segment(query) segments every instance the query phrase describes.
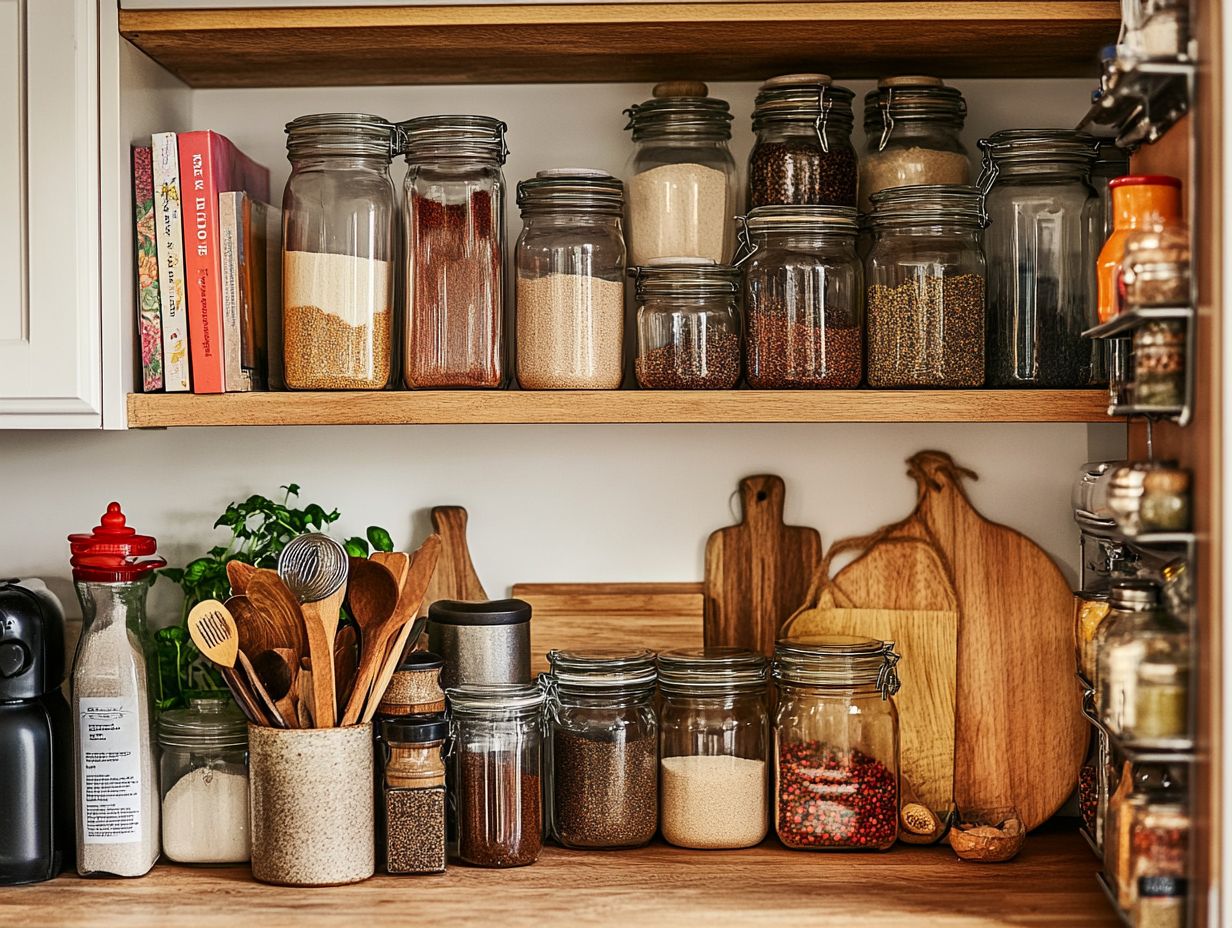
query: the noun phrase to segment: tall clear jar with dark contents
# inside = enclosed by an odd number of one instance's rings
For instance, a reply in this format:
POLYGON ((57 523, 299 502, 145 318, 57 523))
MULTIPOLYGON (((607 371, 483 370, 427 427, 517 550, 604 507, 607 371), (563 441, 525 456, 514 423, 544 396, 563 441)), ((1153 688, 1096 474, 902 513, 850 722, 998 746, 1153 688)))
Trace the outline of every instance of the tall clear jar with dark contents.
POLYGON ((864 120, 866 146, 859 163, 860 209, 866 213, 872 209, 871 195, 887 188, 922 185, 967 185, 972 181, 969 154, 960 136, 965 121, 966 105, 960 90, 945 85, 942 79, 922 76, 905 76, 881 79, 877 88, 865 94, 864 120))
POLYGON ((1095 266, 1097 230, 1103 217, 1089 177, 1098 151, 1094 137, 1070 130, 1022 130, 1003 130, 980 142, 985 154, 981 187, 986 193, 986 207, 990 224, 984 240, 988 266, 988 374, 991 387, 1082 387, 1091 383, 1093 358, 1099 346, 1081 334, 1097 323, 1095 266))
POLYGON ((775 790, 775 825, 779 839, 790 849, 888 849, 897 839, 899 807, 899 736, 897 711, 891 698, 900 686, 895 668, 899 658, 891 643, 853 636, 809 636, 782 640, 776 644, 773 672, 780 693, 774 721, 775 790))
POLYGON ((761 843, 768 828, 769 748, 766 659, 760 654, 736 648, 707 648, 669 651, 659 654, 661 827, 664 839, 678 846, 694 848, 741 848, 761 843))
POLYGON ((658 732, 654 698, 657 673, 653 651, 551 651, 548 656, 552 671, 543 679, 548 693, 546 712, 551 754, 551 833, 563 846, 577 848, 619 848, 643 846, 653 838, 658 826, 658 732))
POLYGON ((856 210, 846 207, 818 206, 765 206, 753 210, 744 218, 742 235, 743 255, 737 262, 744 271, 745 353, 747 383, 753 388, 834 387, 857 387, 863 377, 863 267, 855 252, 856 210))
POLYGON ((397 197, 389 171, 396 141, 396 127, 381 117, 362 114, 337 113, 301 116, 286 125, 288 159, 293 167, 283 195, 282 335, 283 377, 289 390, 382 389, 391 383, 395 369, 394 341, 397 333, 394 287, 397 254, 397 197))
POLYGON ((518 184, 518 199, 524 225, 516 246, 516 359, 518 383, 524 389, 616 389, 623 378, 625 250, 623 227, 624 190, 622 182, 604 172, 567 169, 545 171, 518 184))
POLYGON ((983 385, 985 378, 985 262, 982 244, 984 217, 979 190, 965 186, 919 186, 887 189, 873 195, 872 223, 874 243, 865 263, 867 330, 867 382, 873 387, 958 387, 983 385))
POLYGON ((505 383, 506 343, 504 327, 505 250, 504 221, 506 193, 502 167, 508 154, 504 123, 492 117, 469 115, 424 116, 401 123, 407 167, 404 183, 403 221, 406 246, 406 292, 405 383, 410 388, 499 388, 505 383))
POLYGON ((857 156, 851 141, 853 91, 832 83, 828 75, 801 74, 779 76, 763 83, 754 101, 753 128, 757 136, 750 155, 748 208, 775 204, 856 206, 857 187, 857 156))

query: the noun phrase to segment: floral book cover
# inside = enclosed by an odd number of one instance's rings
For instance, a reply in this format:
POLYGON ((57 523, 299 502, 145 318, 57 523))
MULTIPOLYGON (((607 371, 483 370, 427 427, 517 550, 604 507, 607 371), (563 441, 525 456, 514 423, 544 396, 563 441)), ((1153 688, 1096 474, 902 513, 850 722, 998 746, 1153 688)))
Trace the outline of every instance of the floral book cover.
POLYGON ((140 339, 143 389, 146 393, 164 390, 164 374, 158 256, 155 235, 154 199, 152 168, 152 149, 147 145, 132 148, 132 165, 134 189, 135 247, 138 307, 138 325, 140 339))

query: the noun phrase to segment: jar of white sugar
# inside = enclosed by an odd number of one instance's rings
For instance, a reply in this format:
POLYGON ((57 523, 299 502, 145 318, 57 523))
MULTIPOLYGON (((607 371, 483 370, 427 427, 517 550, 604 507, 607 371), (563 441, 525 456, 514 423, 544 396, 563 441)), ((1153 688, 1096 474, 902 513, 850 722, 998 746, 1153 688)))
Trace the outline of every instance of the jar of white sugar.
POLYGON ((760 843, 768 833, 769 758, 769 727, 767 703, 767 660, 761 655, 737 648, 705 648, 668 651, 659 654, 660 722, 660 765, 661 829, 664 839, 678 846, 703 849, 748 847, 760 843))
POLYGON ((164 713, 159 720, 160 769, 162 792, 162 845, 165 856, 180 864, 228 864, 248 861, 250 854, 248 747, 246 720, 230 700, 223 698, 189 699, 189 708, 164 713))
POLYGON ((704 83, 683 82, 676 85, 658 85, 653 99, 626 109, 635 148, 629 163, 629 261, 635 265, 666 257, 706 258, 718 264, 730 259, 735 238, 732 217, 736 214, 737 169, 729 148, 732 115, 727 101, 709 97, 704 83))
POLYGON ((602 171, 561 169, 545 171, 518 184, 517 197, 524 225, 516 246, 516 341, 518 382, 523 389, 617 389, 623 376, 625 246, 623 231, 624 188, 621 181, 602 171))

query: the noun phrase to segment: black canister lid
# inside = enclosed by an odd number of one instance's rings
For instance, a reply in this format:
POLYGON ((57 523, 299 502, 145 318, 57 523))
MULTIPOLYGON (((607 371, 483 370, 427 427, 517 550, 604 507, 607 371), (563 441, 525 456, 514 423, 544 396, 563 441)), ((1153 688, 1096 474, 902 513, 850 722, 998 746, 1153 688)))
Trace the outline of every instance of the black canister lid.
POLYGON ((448 723, 443 714, 423 714, 381 719, 380 729, 381 739, 387 743, 425 743, 445 740, 448 732, 448 723))
POLYGON ((531 621, 531 605, 523 600, 510 598, 502 600, 483 602, 469 602, 446 600, 441 600, 432 604, 429 610, 429 620, 440 624, 464 626, 488 626, 521 624, 531 621))
POLYGON ((421 672, 441 668, 444 664, 444 660, 441 656, 429 651, 416 651, 408 654, 397 668, 397 672, 421 672))

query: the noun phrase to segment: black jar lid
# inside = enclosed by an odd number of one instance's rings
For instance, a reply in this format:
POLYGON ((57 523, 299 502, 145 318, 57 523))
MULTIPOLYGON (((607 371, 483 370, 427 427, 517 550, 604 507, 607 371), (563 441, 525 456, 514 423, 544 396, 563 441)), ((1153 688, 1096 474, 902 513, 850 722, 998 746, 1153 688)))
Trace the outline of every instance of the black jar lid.
POLYGON ((390 744, 407 743, 427 743, 445 740, 448 732, 448 723, 443 713, 410 715, 395 718, 385 718, 380 721, 380 732, 382 740, 390 744))
POLYGON ((397 668, 397 672, 421 672, 438 669, 444 667, 444 660, 441 656, 429 651, 414 651, 407 655, 397 668))
POLYGON ((472 602, 441 600, 433 603, 429 610, 428 620, 439 624, 462 626, 494 626, 523 624, 531 621, 532 609, 530 604, 522 600, 512 598, 486 602, 472 602))

